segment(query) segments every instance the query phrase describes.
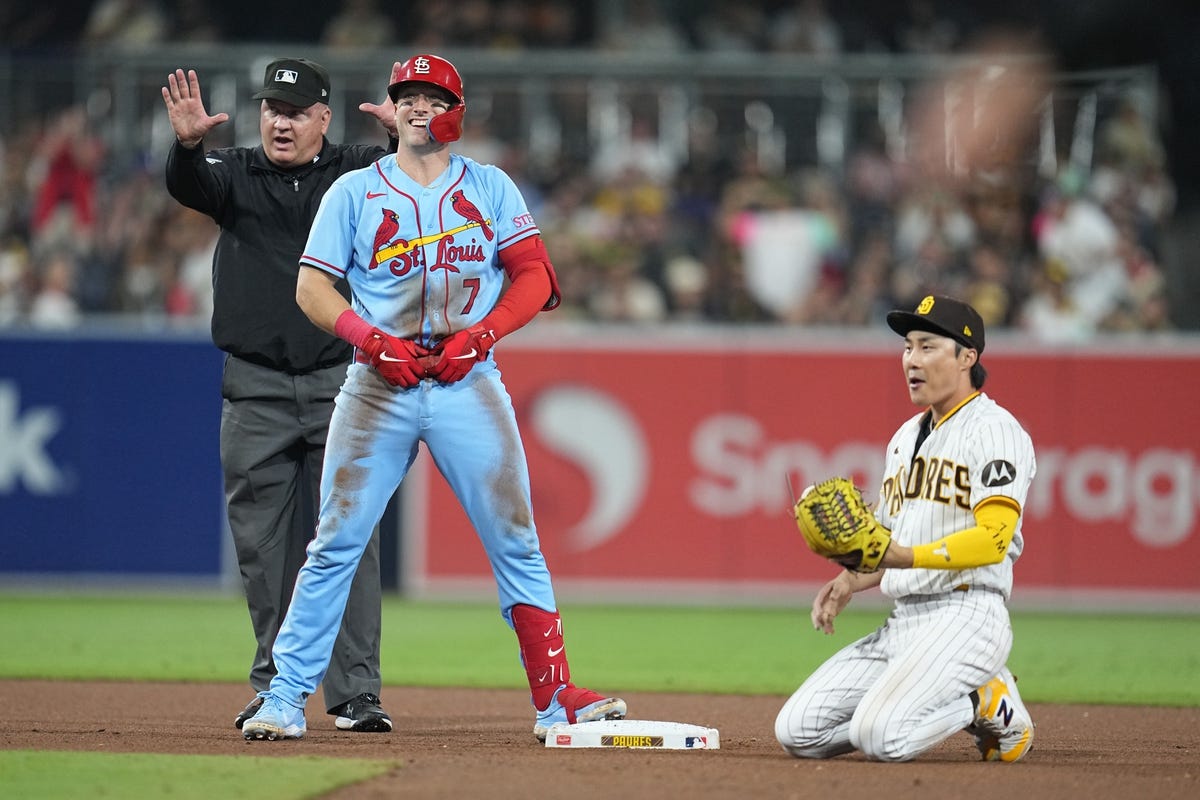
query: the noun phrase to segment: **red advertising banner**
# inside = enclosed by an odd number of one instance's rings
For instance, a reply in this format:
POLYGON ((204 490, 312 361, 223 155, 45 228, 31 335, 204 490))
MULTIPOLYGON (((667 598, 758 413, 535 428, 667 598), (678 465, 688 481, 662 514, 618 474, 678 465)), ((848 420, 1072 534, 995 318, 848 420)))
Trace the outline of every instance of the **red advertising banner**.
MULTIPOLYGON (((520 419, 531 472, 535 514, 543 549, 558 585, 574 581, 652 590, 692 584, 746 589, 825 581, 831 568, 806 550, 790 516, 791 491, 833 474, 851 474, 874 501, 888 438, 917 409, 908 402, 897 342, 882 337, 861 345, 747 343, 598 345, 560 340, 546 347, 504 342, 497 354, 520 419)), ((1024 515, 1025 550, 1017 566, 1017 587, 1053 590, 1130 590, 1200 595, 1200 431, 1195 399, 1200 395, 1200 349, 1135 352, 1046 351, 993 345, 981 360, 991 373, 984 391, 1015 414, 1033 437, 1039 467, 1024 515)), ((419 588, 491 582, 491 572, 473 531, 445 483, 422 455, 424 477, 414 480, 409 579, 419 588)), ((803 331, 790 330, 786 337, 803 342, 803 331)))

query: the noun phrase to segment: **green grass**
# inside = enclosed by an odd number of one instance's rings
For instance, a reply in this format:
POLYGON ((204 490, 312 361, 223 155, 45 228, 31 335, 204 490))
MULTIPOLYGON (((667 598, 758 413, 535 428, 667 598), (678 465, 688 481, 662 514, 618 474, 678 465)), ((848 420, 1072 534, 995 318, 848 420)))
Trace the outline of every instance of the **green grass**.
POLYGON ((168 797, 174 800, 208 800, 245 795, 247 786, 254 786, 253 796, 268 798, 311 798, 348 784, 380 775, 400 765, 372 760, 335 760, 306 757, 281 758, 54 752, 17 750, 0 752, 0 782, 6 797, 46 800, 77 800, 83 798, 140 800, 147 797, 168 797))
MULTIPOLYGON (((573 673, 589 685, 632 696, 641 690, 788 695, 825 657, 874 628, 887 616, 883 607, 851 609, 839 617, 834 637, 812 631, 806 609, 566 605, 562 609, 573 673)), ((244 683, 254 645, 248 615, 241 597, 165 595, 0 595, 0 678, 214 682, 244 683)), ((1015 645, 1009 663, 1021 680, 1022 696, 1032 702, 1200 706, 1200 684, 1177 677, 1200 674, 1200 615, 1100 614, 1014 612, 1015 645)), ((400 767, 398 763, 333 759, 188 756, 0 750, 0 795, 27 799, 172 797, 181 800, 239 796, 252 781, 256 796, 293 800, 311 798, 400 767)), ((526 690, 515 639, 493 604, 416 602, 385 598, 381 661, 386 685, 493 687, 526 690)))
MULTIPOLYGON (((626 693, 645 691, 788 694, 827 656, 880 624, 886 612, 879 608, 849 610, 838 619, 836 635, 827 637, 810 629, 807 609, 564 605, 563 615, 573 673, 589 684, 626 693)), ((0 669, 1 678, 245 682, 254 642, 243 601, 239 597, 148 595, 0 595, 0 669)), ((1179 675, 1200 674, 1200 616, 1178 615, 1012 612, 1016 643, 1009 663, 1021 679, 1023 696, 1030 702, 1101 703, 1200 706, 1200 684, 1176 680, 1179 675)), ((501 620, 495 604, 418 602, 385 599, 382 671, 387 685, 462 686, 522 689, 525 685, 514 636, 501 620)))

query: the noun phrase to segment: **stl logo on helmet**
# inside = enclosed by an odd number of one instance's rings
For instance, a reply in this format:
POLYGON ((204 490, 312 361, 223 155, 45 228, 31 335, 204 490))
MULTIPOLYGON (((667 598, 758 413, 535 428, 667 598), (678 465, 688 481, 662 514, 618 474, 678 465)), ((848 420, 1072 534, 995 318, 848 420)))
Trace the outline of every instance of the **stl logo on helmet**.
POLYGON ((431 70, 431 62, 423 56, 417 56, 413 62, 413 72, 420 74, 428 74, 431 70))

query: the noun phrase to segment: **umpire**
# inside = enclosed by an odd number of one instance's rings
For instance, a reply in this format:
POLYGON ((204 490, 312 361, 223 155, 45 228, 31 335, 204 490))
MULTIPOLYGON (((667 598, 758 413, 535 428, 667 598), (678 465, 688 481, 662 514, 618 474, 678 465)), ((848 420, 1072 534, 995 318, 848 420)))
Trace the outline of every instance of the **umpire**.
MULTIPOLYGON (((204 150, 203 138, 230 115, 205 113, 196 71, 175 70, 161 91, 176 138, 166 161, 166 186, 177 202, 211 217, 221 229, 213 261, 213 311, 211 330, 214 344, 227 353, 223 374, 220 448, 229 521, 258 649, 249 676, 253 690, 266 691, 276 670, 270 653, 316 525, 321 469, 334 398, 344 380, 352 347, 315 327, 298 308, 295 297, 299 257, 324 192, 342 174, 369 165, 388 151, 378 146, 333 144, 328 141, 330 80, 325 69, 310 60, 283 58, 268 64, 262 89, 252 97, 260 102, 261 146, 204 150)), ((393 723, 381 707, 379 535, 376 529, 357 572, 323 689, 327 709, 340 729, 367 732, 390 732, 393 723)), ((388 130, 392 153, 396 147, 393 105, 388 99, 380 107, 364 102, 359 109, 374 115, 388 130)), ((238 728, 263 702, 257 695, 234 720, 238 728)))

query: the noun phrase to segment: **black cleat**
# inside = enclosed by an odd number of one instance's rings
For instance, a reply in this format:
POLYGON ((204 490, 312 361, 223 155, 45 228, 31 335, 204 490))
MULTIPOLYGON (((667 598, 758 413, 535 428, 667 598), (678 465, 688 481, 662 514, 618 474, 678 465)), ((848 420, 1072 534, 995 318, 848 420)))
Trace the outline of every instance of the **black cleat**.
POLYGON ((390 732, 393 728, 391 719, 381 707, 379 696, 369 693, 364 693, 329 711, 330 715, 336 715, 335 725, 338 729, 359 732, 390 732))
POLYGON ((263 703, 263 698, 259 696, 255 696, 235 718, 235 728, 242 729, 245 721, 255 715, 263 703))

